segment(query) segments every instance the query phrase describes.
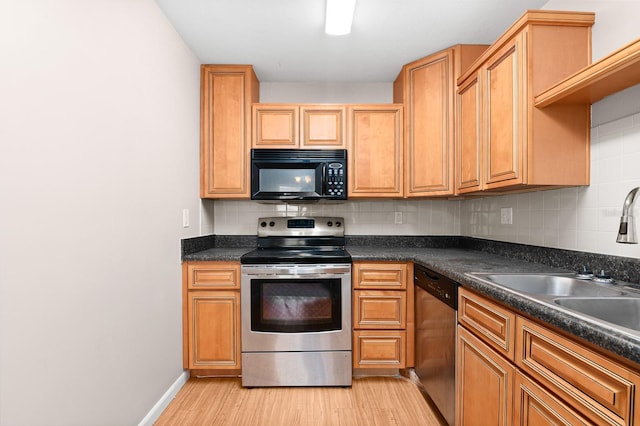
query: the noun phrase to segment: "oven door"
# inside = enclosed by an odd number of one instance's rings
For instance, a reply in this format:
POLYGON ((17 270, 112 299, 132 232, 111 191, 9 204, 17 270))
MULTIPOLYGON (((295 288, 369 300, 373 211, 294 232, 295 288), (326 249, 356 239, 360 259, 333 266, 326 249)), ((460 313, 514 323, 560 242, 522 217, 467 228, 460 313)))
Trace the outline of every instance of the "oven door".
POLYGON ((249 352, 351 350, 351 265, 347 264, 333 265, 243 265, 241 285, 242 351, 249 352))

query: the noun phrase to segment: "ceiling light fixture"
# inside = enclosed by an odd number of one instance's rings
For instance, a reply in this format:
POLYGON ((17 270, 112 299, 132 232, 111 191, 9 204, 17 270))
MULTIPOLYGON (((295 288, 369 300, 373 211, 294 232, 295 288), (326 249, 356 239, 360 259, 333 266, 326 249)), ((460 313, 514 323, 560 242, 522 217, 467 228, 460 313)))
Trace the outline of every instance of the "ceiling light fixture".
POLYGON ((350 33, 355 9, 356 0, 326 0, 326 12, 325 33, 332 35, 344 35, 350 33))

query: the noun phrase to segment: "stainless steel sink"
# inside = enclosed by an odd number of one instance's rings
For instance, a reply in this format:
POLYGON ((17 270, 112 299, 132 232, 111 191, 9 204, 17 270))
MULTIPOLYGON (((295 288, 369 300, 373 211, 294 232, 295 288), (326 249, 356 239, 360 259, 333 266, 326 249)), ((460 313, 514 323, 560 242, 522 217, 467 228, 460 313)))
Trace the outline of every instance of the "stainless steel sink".
POLYGON ((640 331, 640 298, 636 297, 620 297, 598 298, 567 297, 555 299, 554 302, 563 307, 603 321, 618 325, 636 331, 640 331))
POLYGON ((590 281, 580 280, 571 275, 553 274, 523 274, 493 273, 473 273, 468 275, 478 279, 502 286, 518 292, 534 295, 555 297, 558 296, 578 296, 601 297, 619 296, 625 293, 622 290, 606 285, 597 284, 590 281))

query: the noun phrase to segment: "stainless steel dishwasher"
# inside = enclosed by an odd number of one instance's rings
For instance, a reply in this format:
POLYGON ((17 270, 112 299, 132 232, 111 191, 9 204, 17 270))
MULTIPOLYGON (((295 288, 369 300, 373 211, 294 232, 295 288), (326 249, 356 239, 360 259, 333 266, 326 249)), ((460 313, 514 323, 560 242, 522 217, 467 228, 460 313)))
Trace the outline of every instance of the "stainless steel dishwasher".
POLYGON ((445 276, 420 266, 416 265, 414 269, 416 337, 416 360, 415 371, 424 389, 449 425, 453 425, 455 421, 455 379, 457 304, 458 284, 445 276))

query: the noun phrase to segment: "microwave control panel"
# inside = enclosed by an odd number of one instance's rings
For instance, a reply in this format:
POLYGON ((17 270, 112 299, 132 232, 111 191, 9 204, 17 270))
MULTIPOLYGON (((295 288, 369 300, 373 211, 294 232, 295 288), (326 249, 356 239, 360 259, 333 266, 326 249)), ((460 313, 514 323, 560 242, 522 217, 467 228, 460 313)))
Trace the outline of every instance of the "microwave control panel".
POLYGON ((344 168, 342 163, 329 163, 327 169, 327 194, 330 195, 340 196, 345 194, 346 188, 345 189, 346 181, 344 172, 344 168))

